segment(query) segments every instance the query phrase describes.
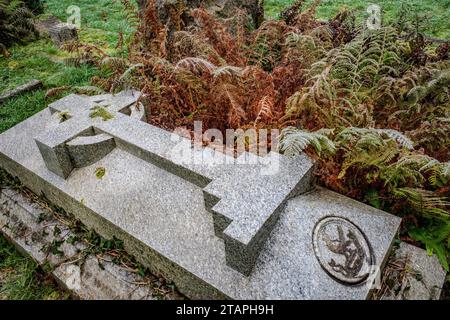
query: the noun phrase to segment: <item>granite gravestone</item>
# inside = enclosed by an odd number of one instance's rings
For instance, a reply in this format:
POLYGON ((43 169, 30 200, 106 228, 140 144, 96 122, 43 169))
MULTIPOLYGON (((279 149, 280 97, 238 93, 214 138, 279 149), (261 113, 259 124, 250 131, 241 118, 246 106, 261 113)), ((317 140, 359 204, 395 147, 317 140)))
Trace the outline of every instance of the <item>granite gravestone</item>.
POLYGON ((192 298, 277 299, 366 299, 370 294, 373 275, 385 264, 401 219, 311 184, 314 163, 307 157, 287 158, 273 152, 262 158, 244 153, 239 158, 249 159, 256 157, 257 161, 249 163, 239 161, 208 147, 193 148, 189 140, 143 122, 144 108, 137 103, 139 92, 124 92, 117 95, 105 95, 92 97, 72 95, 54 103, 38 114, 0 135, 0 165, 21 179, 24 184, 38 194, 43 193, 51 201, 76 215, 84 223, 106 237, 116 236, 124 241, 125 248, 152 271, 174 281, 181 292, 192 298), (191 159, 200 157, 202 161, 181 161, 174 152, 180 145, 189 147, 191 159), (94 172, 102 167, 105 173, 100 180, 94 172), (268 171, 275 162, 275 171, 268 171))

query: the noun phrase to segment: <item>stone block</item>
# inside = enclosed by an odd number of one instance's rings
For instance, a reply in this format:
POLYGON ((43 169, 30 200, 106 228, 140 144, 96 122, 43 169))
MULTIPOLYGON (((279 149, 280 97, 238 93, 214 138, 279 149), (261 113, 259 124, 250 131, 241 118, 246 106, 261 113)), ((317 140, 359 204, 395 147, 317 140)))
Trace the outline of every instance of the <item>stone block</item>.
POLYGON ((59 23, 49 27, 48 32, 50 37, 55 44, 55 45, 60 46, 68 42, 74 41, 78 40, 78 35, 77 28, 75 25, 66 23, 59 23))
POLYGON ((55 268, 50 273, 59 284, 73 296, 80 299, 99 300, 115 300, 122 299, 145 300, 166 299, 171 300, 184 298, 178 292, 163 287, 160 291, 158 286, 153 284, 158 282, 158 278, 152 275, 143 277, 112 262, 113 257, 105 254, 99 259, 94 253, 88 254, 84 261, 80 258, 85 254, 80 251, 87 247, 79 243, 75 244, 62 241, 75 236, 65 224, 54 218, 51 212, 46 208, 40 205, 18 192, 10 189, 2 189, 0 193, 0 232, 6 237, 24 254, 32 258, 39 266, 48 268, 48 262, 55 268), (52 246, 56 241, 64 243, 58 248, 59 254, 47 253, 43 248, 52 246), (57 227, 60 232, 55 232, 57 227))
MULTIPOLYGON (((139 110, 133 113, 139 93, 125 92, 115 96, 107 95, 95 97, 72 96, 50 105, 47 109, 0 135, 0 165, 22 180, 24 184, 38 194, 44 193, 49 200, 71 212, 84 223, 106 237, 116 237, 122 239, 127 250, 156 274, 161 274, 176 283, 181 292, 192 298, 275 299, 366 299, 371 291, 372 266, 384 266, 400 223, 399 218, 321 188, 311 189, 314 164, 305 156, 289 158, 272 153, 252 164, 240 164, 227 155, 218 153, 207 147, 191 147, 190 140, 145 123, 139 110), (50 169, 35 140, 54 148, 61 145, 66 148, 72 140, 99 133, 113 137, 115 147, 105 151, 97 162, 78 168, 74 166, 68 177, 50 169), (90 118, 90 113, 97 104, 113 115, 110 119, 90 118), (202 162, 182 161, 173 151, 181 146, 190 151, 188 160, 200 158, 202 162), (266 160, 278 159, 279 168, 268 175, 266 160), (54 119, 60 112, 70 112, 70 119, 60 123, 54 119), (94 173, 101 166, 107 173, 99 180, 94 173)), ((241 157, 253 158, 249 153, 241 157)))
POLYGON ((398 261, 404 265, 400 268, 404 270, 399 270, 393 274, 388 275, 388 279, 389 287, 384 295, 381 299, 388 300, 439 300, 441 292, 446 280, 446 272, 442 267, 436 256, 430 256, 425 250, 406 243, 402 242, 396 251, 394 257, 398 261), (398 277, 400 272, 404 272, 404 276, 398 277))

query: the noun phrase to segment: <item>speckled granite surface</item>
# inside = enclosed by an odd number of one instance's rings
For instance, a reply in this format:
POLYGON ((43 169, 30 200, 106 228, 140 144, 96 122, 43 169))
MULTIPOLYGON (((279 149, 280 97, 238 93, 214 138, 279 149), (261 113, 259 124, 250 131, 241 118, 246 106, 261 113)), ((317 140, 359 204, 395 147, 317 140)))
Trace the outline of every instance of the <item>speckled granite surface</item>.
MULTIPOLYGON (((400 222, 396 217, 323 189, 305 193, 309 187, 309 175, 312 165, 308 160, 297 160, 298 172, 293 180, 273 177, 259 178, 245 173, 255 169, 245 168, 230 183, 251 185, 254 190, 243 188, 240 192, 223 194, 237 208, 231 215, 248 206, 251 216, 239 215, 250 222, 237 225, 244 228, 244 234, 236 234, 234 240, 249 241, 254 221, 259 221, 260 230, 264 230, 258 244, 254 268, 237 271, 240 266, 231 266, 226 248, 227 239, 216 235, 214 218, 205 202, 204 188, 216 178, 220 179, 221 170, 210 166, 204 168, 175 166, 165 157, 166 148, 160 135, 170 134, 135 119, 124 119, 125 128, 118 126, 117 117, 109 121, 96 120, 99 133, 106 133, 115 138, 116 148, 96 163, 82 168, 73 168, 68 177, 59 176, 48 169, 35 142, 35 137, 45 134, 55 125, 51 110, 47 109, 0 135, 0 165, 12 174, 18 176, 24 184, 38 194, 44 193, 49 200, 71 212, 85 224, 107 237, 115 236, 124 240, 126 249, 154 272, 165 276, 176 283, 180 291, 193 298, 274 299, 366 299, 371 288, 365 282, 354 285, 345 284, 330 276, 319 262, 315 254, 312 237, 316 225, 325 217, 335 216, 347 219, 365 234, 375 264, 381 265, 387 257, 400 222), (280 185, 287 184, 290 188, 280 189, 281 196, 257 189, 255 185, 265 188, 271 184, 280 185), (105 168, 105 175, 99 180, 95 173, 97 168, 105 168), (249 191, 255 194, 247 199, 241 194, 249 191), (240 209, 237 199, 244 204, 240 209), (138 150, 152 149, 147 153, 138 150), (271 221, 265 230, 267 220, 271 221), (267 207, 269 216, 264 214, 267 207)), ((229 183, 225 179, 215 187, 218 193, 229 183)))

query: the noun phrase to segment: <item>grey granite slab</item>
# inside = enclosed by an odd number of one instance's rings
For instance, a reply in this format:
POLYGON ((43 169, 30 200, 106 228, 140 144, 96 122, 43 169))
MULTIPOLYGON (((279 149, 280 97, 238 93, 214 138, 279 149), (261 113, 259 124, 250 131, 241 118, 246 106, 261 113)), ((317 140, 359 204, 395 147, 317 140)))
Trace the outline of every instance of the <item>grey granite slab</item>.
POLYGON ((396 279, 392 278, 390 282, 395 288, 391 289, 381 298, 387 300, 439 300, 441 292, 446 280, 446 272, 442 267, 438 259, 435 255, 430 256, 425 250, 406 243, 402 242, 394 254, 396 258, 404 261, 406 274, 403 278, 401 283, 396 283, 396 279))
POLYGON ((36 141, 48 169, 63 178, 68 178, 74 168, 94 163, 110 152, 117 146, 142 159, 154 164, 199 186, 205 187, 204 192, 207 208, 214 216, 216 235, 224 239, 227 255, 227 264, 246 275, 251 273, 262 246, 270 233, 289 197, 305 192, 310 186, 313 163, 304 154, 292 160, 274 152, 263 158, 243 152, 233 165, 226 164, 235 159, 208 147, 190 145, 192 140, 181 137, 175 139, 173 134, 140 121, 145 114, 142 106, 140 111, 137 104, 140 94, 134 91, 127 91, 114 96, 104 95, 96 97, 87 97, 72 95, 50 105, 50 111, 69 114, 70 118, 63 120, 53 128, 36 137, 36 141), (182 161, 174 161, 174 152, 181 144, 191 155, 182 161), (102 108, 103 116, 93 117, 93 111, 97 111, 102 108), (92 137, 85 137, 99 132, 103 133, 92 137), (110 137, 114 140, 102 139, 98 137, 110 137), (91 145, 79 142, 89 140, 91 145), (269 173, 270 165, 274 166, 269 173))
MULTIPOLYGON (((349 221, 341 240, 333 227, 329 235, 333 241, 353 239, 350 232, 354 225, 364 236, 349 242, 357 247, 371 248, 341 262, 339 251, 334 258, 338 268, 345 266, 344 271, 357 269, 364 257, 371 254, 374 264, 384 264, 400 222, 398 218, 323 189, 304 194, 310 188, 312 163, 304 157, 293 159, 282 159, 281 174, 273 176, 254 175, 259 166, 224 168, 216 165, 178 164, 172 160, 169 144, 173 136, 169 133, 121 113, 108 121, 97 119, 93 125, 94 135, 103 133, 114 137, 116 148, 95 163, 81 168, 74 168, 67 178, 53 173, 48 169, 34 138, 46 134, 55 128, 52 112, 64 110, 56 104, 0 135, 0 164, 38 194, 44 193, 49 200, 73 213, 86 225, 93 228, 106 237, 116 236, 124 240, 126 249, 156 274, 160 273, 176 283, 180 291, 193 298, 276 299, 366 299, 371 289, 366 282, 350 285, 333 276, 321 263, 314 250, 313 239, 315 228, 322 219, 331 216, 344 218, 349 221), (226 230, 233 217, 237 221, 236 226, 230 225, 232 238, 223 233, 221 238, 216 232, 226 230), (218 204, 224 209, 219 218, 208 210, 218 204), (105 169, 105 176, 98 180, 94 172, 100 167, 105 169), (243 265, 233 265, 233 251, 238 260, 240 253, 245 254, 236 264, 243 261, 243 265), (255 247, 251 247, 257 229, 256 223, 262 226, 256 234, 255 247), (243 228, 243 233, 233 233, 233 228, 243 228), (211 198, 206 196, 211 183, 211 198), (236 203, 241 198, 242 208, 236 203), (292 179, 284 170, 294 175, 292 179), (275 193, 280 186, 280 194, 275 193), (217 200, 224 198, 223 204, 217 200)), ((351 246, 342 246, 342 256, 357 251, 351 246)))

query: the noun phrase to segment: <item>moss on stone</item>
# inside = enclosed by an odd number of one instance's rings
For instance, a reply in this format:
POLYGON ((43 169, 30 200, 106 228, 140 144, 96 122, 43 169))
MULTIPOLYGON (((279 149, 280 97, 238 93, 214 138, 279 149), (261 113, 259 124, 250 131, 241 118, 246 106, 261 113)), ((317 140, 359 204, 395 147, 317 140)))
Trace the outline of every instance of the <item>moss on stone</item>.
POLYGON ((114 115, 108 111, 105 107, 100 106, 96 106, 91 109, 92 111, 89 116, 92 118, 98 118, 98 117, 103 119, 103 121, 107 121, 113 119, 114 117, 114 115))

